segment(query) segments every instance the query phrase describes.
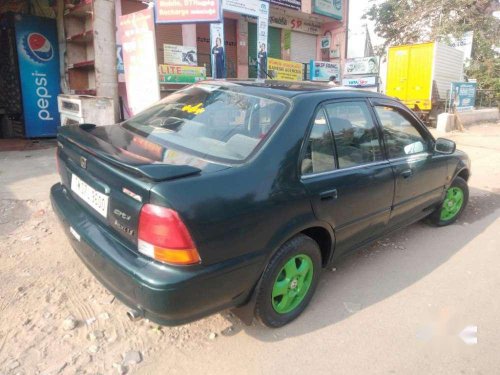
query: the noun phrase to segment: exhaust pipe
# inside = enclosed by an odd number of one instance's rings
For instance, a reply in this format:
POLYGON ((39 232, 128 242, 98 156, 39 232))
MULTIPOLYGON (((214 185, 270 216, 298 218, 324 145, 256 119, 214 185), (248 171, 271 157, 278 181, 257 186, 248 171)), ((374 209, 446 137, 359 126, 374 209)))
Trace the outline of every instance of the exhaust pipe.
POLYGON ((127 310, 126 314, 130 321, 134 322, 139 320, 143 318, 143 314, 136 310, 132 309, 128 311, 127 310))

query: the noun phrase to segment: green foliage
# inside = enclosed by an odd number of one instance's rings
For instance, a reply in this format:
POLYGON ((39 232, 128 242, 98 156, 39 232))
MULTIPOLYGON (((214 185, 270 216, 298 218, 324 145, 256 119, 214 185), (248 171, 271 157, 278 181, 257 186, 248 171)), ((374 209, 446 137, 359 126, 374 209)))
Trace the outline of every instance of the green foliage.
POLYGON ((495 90, 500 97, 500 21, 491 14, 500 8, 499 2, 490 0, 386 0, 372 5, 363 17, 375 22, 375 33, 386 40, 379 50, 384 53, 389 45, 397 45, 431 41, 450 42, 450 35, 455 38, 460 38, 468 31, 474 31, 473 51, 470 63, 465 70, 467 77, 477 79, 479 88, 495 90))

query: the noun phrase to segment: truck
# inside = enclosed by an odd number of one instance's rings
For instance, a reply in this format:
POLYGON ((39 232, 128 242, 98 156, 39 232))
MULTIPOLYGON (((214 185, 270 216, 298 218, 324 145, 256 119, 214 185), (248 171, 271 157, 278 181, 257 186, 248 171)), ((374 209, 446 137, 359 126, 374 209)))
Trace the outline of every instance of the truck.
POLYGON ((445 105, 452 81, 462 81, 463 75, 463 52, 447 45, 435 42, 417 44, 393 46, 388 49, 388 58, 386 88, 386 94, 399 99, 410 108, 414 110, 426 123, 432 123, 440 112, 444 111, 445 105))

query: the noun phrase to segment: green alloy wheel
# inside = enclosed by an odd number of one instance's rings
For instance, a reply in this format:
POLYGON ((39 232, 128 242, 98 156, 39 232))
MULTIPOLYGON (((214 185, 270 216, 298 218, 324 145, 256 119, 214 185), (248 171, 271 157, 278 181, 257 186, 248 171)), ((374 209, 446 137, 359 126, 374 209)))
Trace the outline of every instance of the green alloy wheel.
POLYGON ((446 197, 442 205, 440 216, 441 221, 448 221, 454 218, 460 211, 463 205, 464 199, 464 194, 462 190, 458 187, 452 187, 447 190, 446 197))
POLYGON ((457 220, 467 205, 469 193, 467 182, 460 177, 456 177, 453 181, 451 185, 447 190, 443 202, 429 218, 430 223, 439 226, 443 226, 451 224, 457 220))
POLYGON ((272 294, 272 302, 274 310, 280 314, 284 314, 293 310, 302 302, 310 287, 314 275, 313 264, 311 258, 304 254, 299 254, 289 259, 284 265, 274 283, 272 294))
POLYGON ((289 240, 281 246, 268 263, 256 290, 256 299, 255 316, 266 326, 275 328, 283 326, 298 317, 305 309, 309 303, 317 286, 322 266, 321 252, 317 242, 307 235, 299 234, 289 240))

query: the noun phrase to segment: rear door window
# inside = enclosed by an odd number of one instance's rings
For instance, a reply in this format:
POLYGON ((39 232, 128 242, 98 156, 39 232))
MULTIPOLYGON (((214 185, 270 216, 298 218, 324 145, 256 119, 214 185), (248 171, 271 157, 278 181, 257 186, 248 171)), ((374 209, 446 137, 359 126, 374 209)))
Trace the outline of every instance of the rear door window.
POLYGON ((222 86, 206 84, 197 84, 175 93, 122 124, 124 128, 145 137, 149 140, 160 144, 166 147, 178 148, 182 151, 189 151, 202 157, 230 162, 243 162, 260 145, 287 111, 287 102, 251 95, 222 86))
POLYGON ((344 102, 332 103, 325 105, 325 107, 331 127, 333 131, 338 160, 338 168, 347 168, 383 160, 383 154, 378 133, 367 104, 362 101, 357 102, 344 102))

